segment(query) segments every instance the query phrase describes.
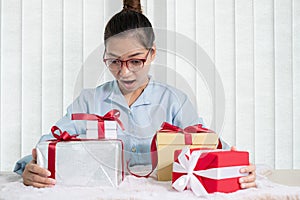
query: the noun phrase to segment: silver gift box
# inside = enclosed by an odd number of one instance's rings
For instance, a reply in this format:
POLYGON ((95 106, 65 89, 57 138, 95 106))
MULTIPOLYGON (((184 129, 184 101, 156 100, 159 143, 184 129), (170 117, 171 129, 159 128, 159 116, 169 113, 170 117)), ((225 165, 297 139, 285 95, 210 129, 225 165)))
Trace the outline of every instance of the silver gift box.
MULTIPOLYGON (((81 186, 92 186, 117 187, 122 181, 123 176, 122 167, 122 151, 122 145, 121 141, 115 140, 99 140, 97 141, 80 141, 58 142, 56 145, 56 160, 55 171, 56 169, 55 178, 58 185, 81 186)), ((44 168, 48 168, 48 146, 50 142, 42 142, 37 145, 37 161, 38 165, 44 168)))

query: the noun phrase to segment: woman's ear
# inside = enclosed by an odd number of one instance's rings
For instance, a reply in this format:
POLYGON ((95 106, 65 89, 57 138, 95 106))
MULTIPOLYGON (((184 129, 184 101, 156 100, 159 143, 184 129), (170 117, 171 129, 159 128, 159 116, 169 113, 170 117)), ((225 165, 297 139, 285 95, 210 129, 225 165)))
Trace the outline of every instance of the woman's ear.
POLYGON ((151 52, 151 62, 155 59, 156 55, 156 46, 157 45, 153 44, 151 52))

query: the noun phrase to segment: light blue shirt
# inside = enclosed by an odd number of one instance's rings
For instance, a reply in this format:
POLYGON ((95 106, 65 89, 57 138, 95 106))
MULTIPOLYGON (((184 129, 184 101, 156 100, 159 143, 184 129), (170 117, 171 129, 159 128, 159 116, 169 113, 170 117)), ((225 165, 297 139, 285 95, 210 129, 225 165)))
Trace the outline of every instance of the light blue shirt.
MULTIPOLYGON (((86 121, 71 120, 72 113, 85 113, 94 114, 102 116, 111 110, 116 109, 120 111, 120 119, 124 125, 125 131, 118 130, 118 138, 123 140, 126 160, 130 160, 130 165, 134 165, 139 164, 146 165, 151 163, 150 154, 150 146, 152 138, 163 122, 167 122, 174 125, 182 128, 193 124, 203 123, 202 119, 198 117, 197 111, 188 98, 186 94, 171 86, 162 83, 156 82, 150 79, 149 83, 137 100, 129 107, 125 98, 122 94, 119 88, 116 80, 109 82, 103 84, 94 89, 84 89, 79 96, 67 109, 67 114, 55 124, 62 130, 74 134, 85 134, 86 130, 86 121)), ((31 160, 30 155, 18 161, 14 171, 21 174, 26 164, 31 160)), ((45 140, 52 139, 52 134, 41 136, 40 142, 45 140)), ((228 148, 225 142, 222 148, 228 148)))

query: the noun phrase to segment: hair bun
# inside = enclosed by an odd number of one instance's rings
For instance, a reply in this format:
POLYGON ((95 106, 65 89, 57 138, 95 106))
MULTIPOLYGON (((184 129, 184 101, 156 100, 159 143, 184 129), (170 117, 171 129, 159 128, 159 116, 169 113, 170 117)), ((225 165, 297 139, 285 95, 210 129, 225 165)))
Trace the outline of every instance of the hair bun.
POLYGON ((131 10, 139 13, 143 13, 142 12, 140 1, 141 0, 123 0, 123 10, 131 10))

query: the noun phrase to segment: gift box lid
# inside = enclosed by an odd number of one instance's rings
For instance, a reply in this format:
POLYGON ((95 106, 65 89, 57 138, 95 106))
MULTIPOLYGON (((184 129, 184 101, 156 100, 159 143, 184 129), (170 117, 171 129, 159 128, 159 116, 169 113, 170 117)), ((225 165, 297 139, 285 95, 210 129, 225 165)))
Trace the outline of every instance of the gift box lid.
POLYGON ((201 169, 199 168, 205 169, 222 167, 233 166, 245 165, 249 165, 249 153, 245 151, 215 151, 210 152, 207 152, 202 154, 199 159, 200 161, 196 166, 196 168, 201 169))
MULTIPOLYGON (((225 167, 232 166, 249 165, 249 152, 243 151, 220 150, 205 150, 201 149, 202 153, 195 168, 195 169, 199 170, 203 170, 213 168, 225 167)), ((179 155, 180 154, 182 150, 176 150, 174 153, 174 160, 177 160, 179 155)), ((199 151, 199 148, 194 148, 196 149, 191 149, 191 152, 195 151, 199 151)))
MULTIPOLYGON (((158 132, 157 135, 157 141, 158 145, 166 144, 167 145, 172 145, 185 144, 185 137, 183 133, 172 133, 158 132)), ((192 137, 192 144, 200 144, 213 145, 217 145, 218 143, 218 135, 215 133, 191 133, 192 137)))

